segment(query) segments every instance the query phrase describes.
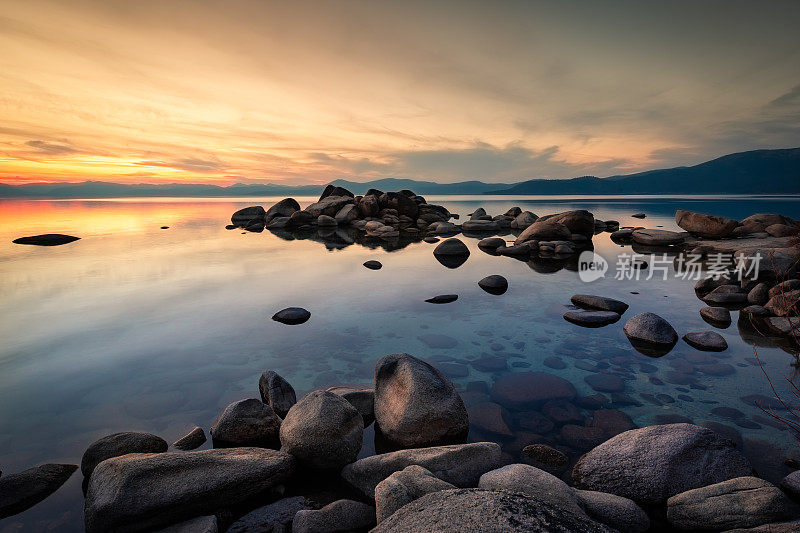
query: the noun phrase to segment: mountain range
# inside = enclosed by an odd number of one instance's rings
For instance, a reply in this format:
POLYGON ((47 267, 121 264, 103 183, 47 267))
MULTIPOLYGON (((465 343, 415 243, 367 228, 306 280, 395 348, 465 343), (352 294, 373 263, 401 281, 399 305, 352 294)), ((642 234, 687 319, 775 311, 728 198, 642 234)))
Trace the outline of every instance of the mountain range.
MULTIPOLYGON (((617 175, 603 178, 586 176, 569 179, 534 179, 512 184, 469 181, 454 183, 440 183, 407 179, 387 178, 364 182, 355 182, 342 179, 333 180, 333 184, 346 188, 356 194, 362 194, 371 188, 387 191, 410 189, 421 195, 443 195, 450 194, 473 195, 489 194, 502 195, 520 195, 679 194, 781 194, 800 193, 800 147, 790 149, 758 150, 731 154, 693 166, 654 170, 625 175, 617 175)), ((237 184, 225 187, 199 184, 166 184, 162 185, 126 184, 87 181, 75 184, 0 185, 0 197, 11 198, 37 197, 64 198, 141 197, 164 196, 191 197, 277 196, 281 195, 316 196, 323 190, 324 185, 237 184)))

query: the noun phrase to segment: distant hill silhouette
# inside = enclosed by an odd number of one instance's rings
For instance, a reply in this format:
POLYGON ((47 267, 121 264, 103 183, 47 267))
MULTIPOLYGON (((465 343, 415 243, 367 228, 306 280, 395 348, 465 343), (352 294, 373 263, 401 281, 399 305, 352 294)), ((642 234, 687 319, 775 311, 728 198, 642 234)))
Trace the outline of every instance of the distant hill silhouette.
MULTIPOLYGON (((676 194, 778 194, 800 193, 800 147, 790 149, 760 150, 731 154, 695 166, 670 168, 602 178, 587 176, 570 179, 535 179, 515 184, 493 183, 470 181, 455 183, 440 183, 408 179, 386 178, 361 183, 340 179, 334 180, 333 184, 346 188, 359 195, 371 188, 387 191, 410 189, 419 194, 426 195, 462 194, 467 195, 494 194, 515 195, 676 194)), ((141 197, 173 196, 180 197, 293 196, 318 196, 324 185, 236 184, 228 187, 198 184, 133 185, 89 181, 77 184, 24 185, 18 186, 0 185, 0 197, 10 198, 39 197, 68 198, 141 197)))
POLYGON ((626 175, 621 175, 602 178, 588 176, 564 180, 536 179, 523 182, 506 189, 486 190, 487 194, 522 195, 589 194, 725 194, 800 193, 800 148, 793 149, 759 150, 731 154, 694 166, 655 170, 626 175))

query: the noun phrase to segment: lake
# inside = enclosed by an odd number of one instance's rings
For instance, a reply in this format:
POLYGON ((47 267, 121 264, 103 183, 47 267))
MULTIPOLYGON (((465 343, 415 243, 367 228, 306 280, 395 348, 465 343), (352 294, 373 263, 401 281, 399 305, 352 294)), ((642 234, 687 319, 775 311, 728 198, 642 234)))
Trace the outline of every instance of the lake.
MULTIPOLYGON (((681 340, 667 356, 652 359, 634 350, 621 330, 626 318, 647 310, 666 318, 679 333, 713 329, 697 313, 705 304, 696 298, 692 284, 669 271, 665 278, 617 280, 612 272, 619 253, 626 252, 603 232, 593 237, 595 251, 608 260, 611 270, 605 278, 586 284, 571 270, 538 269, 525 262, 480 252, 476 238, 463 237, 472 255, 457 269, 444 268, 432 255, 434 245, 418 241, 398 250, 349 244, 343 236, 286 240, 268 231, 253 233, 224 229, 234 211, 249 205, 270 205, 281 198, 135 198, 100 200, 0 200, 0 339, 0 469, 7 474, 44 462, 79 463, 86 446, 101 436, 123 430, 149 431, 172 443, 197 424, 207 430, 227 403, 258 396, 258 378, 265 369, 274 369, 293 385, 299 396, 311 390, 336 385, 370 385, 376 359, 403 351, 437 364, 455 363, 469 375, 452 378, 460 390, 480 391, 508 371, 546 371, 570 380, 581 395, 595 394, 584 378, 607 368, 624 379, 625 389, 614 405, 641 426, 655 423, 661 414, 726 424, 742 435, 745 452, 763 476, 774 482, 792 470, 782 464, 786 458, 798 458, 796 441, 741 397, 754 394, 771 395, 769 383, 754 359, 754 347, 742 339, 735 324, 719 330, 730 347, 720 355, 696 351, 681 340), (584 329, 562 319, 574 293, 598 294, 622 300, 631 306, 620 322, 599 329, 584 329), (50 232, 77 235, 81 240, 55 248, 11 244, 13 238, 50 232), (291 327, 269 320, 273 313, 291 305, 311 310, 310 321, 291 327), (509 280, 509 290, 499 297, 483 291, 476 282, 489 274, 501 274, 509 280), (425 304, 425 298, 448 293, 459 294, 458 301, 444 305, 425 304), (712 357, 729 371, 711 374, 702 370, 712 357), (361 265, 372 258, 383 262, 382 270, 370 271, 361 265), (506 360, 505 370, 474 362, 506 360), (738 409, 743 415, 719 415, 722 406, 738 409)), ((427 198, 464 217, 479 206, 494 216, 516 205, 540 215, 572 209, 589 209, 599 220, 616 219, 622 225, 678 230, 673 218, 676 207, 739 218, 758 212, 776 212, 800 218, 800 197, 553 197, 451 196, 427 198), (639 211, 648 214, 643 221, 629 216, 639 211)), ((81 475, 77 472, 58 492, 28 511, 0 522, 0 531, 82 531, 81 475)), ((784 376, 795 378, 794 356, 775 346, 759 345, 756 352, 780 393, 790 394, 784 376)), ((362 455, 373 453, 371 433, 366 434, 362 455)), ((509 438, 502 442, 510 454, 520 444, 509 438)), ((478 427, 470 438, 490 438, 478 427)), ((316 198, 297 198, 303 207, 316 198)))

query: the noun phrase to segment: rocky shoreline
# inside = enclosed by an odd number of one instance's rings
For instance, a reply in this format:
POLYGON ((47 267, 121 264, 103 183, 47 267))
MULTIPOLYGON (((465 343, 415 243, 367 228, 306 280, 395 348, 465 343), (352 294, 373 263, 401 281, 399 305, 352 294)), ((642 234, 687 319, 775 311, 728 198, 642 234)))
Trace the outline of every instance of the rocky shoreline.
MULTIPOLYGON (((111 434, 89 445, 80 463, 85 493, 85 524, 87 532, 124 531, 214 532, 453 531, 796 531, 800 530, 800 469, 786 476, 778 486, 765 480, 743 453, 741 439, 724 424, 697 425, 681 416, 665 417, 660 424, 640 428, 614 405, 624 405, 624 381, 615 373, 594 373, 585 380, 597 394, 580 397, 572 384, 555 373, 518 371, 461 391, 447 378, 446 362, 436 365, 407 354, 392 354, 377 360, 372 387, 339 386, 311 392, 298 399, 292 384, 270 369, 258 378, 259 396, 230 403, 209 428, 213 449, 197 450, 207 442, 206 430, 198 426, 171 445, 157 435, 135 432, 111 434), (359 458, 368 426, 374 431, 376 455, 359 458), (526 431, 510 431, 510 421, 526 431)), ((685 232, 640 227, 620 228, 616 221, 599 221, 587 210, 540 216, 516 207, 493 217, 480 208, 461 224, 450 222, 457 216, 408 190, 392 193, 371 190, 362 198, 330 185, 315 203, 303 209, 290 197, 267 209, 255 205, 234 213, 229 228, 283 235, 312 235, 321 240, 391 246, 423 241, 435 244, 433 255, 444 267, 457 268, 469 258, 469 249, 456 235, 478 238, 480 251, 520 260, 544 269, 578 269, 578 253, 592 249, 592 236, 605 231, 617 243, 639 253, 664 253, 674 260, 691 252, 709 264, 714 254, 729 254, 732 262, 761 253, 770 259, 742 281, 727 274, 698 281, 694 291, 706 305, 698 313, 712 327, 728 327, 732 310, 739 310, 739 333, 768 340, 796 354, 800 281, 797 276, 799 222, 780 215, 756 214, 741 221, 678 210, 675 221, 685 232)), ((649 357, 663 357, 681 340, 699 352, 725 352, 725 339, 712 330, 678 333, 666 320, 650 312, 629 317, 622 328, 634 348, 649 357)), ((52 494, 72 476, 78 465, 44 464, 19 473, 0 475, 0 518, 20 513, 52 494)), ((580 327, 607 327, 619 322, 628 309, 626 302, 591 294, 574 294, 564 319, 580 327)), ((300 307, 278 311, 272 319, 294 327, 307 321, 312 314, 300 307)), ((500 297, 508 288, 508 279, 493 274, 477 282, 484 291, 500 297)), ((438 295, 426 301, 441 305, 457 300, 458 295, 438 295)), ((723 373, 725 364, 709 358, 702 363, 723 373)), ((554 357, 544 365, 557 371, 564 362, 554 357)), ((381 263, 369 260, 363 267, 379 271, 381 263)))

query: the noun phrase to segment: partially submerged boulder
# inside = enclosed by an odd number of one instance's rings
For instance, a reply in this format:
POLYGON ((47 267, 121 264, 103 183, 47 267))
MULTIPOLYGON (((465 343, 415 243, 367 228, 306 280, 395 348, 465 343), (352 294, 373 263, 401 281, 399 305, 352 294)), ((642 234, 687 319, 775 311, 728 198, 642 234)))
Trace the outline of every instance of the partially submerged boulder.
POLYGON ((0 519, 20 513, 39 503, 61 487, 72 475, 78 467, 77 465, 63 464, 44 464, 17 473, 7 474, 0 478, 0 519))
POLYGON ((739 224, 738 221, 725 217, 677 209, 675 215, 675 220, 676 224, 688 232, 701 237, 712 239, 720 239, 728 237, 739 224))
POLYGON ((158 453, 167 451, 168 445, 165 440, 153 434, 142 432, 121 432, 106 436, 92 443, 84 453, 81 462, 81 472, 85 477, 89 477, 96 466, 106 459, 130 453, 158 453))

